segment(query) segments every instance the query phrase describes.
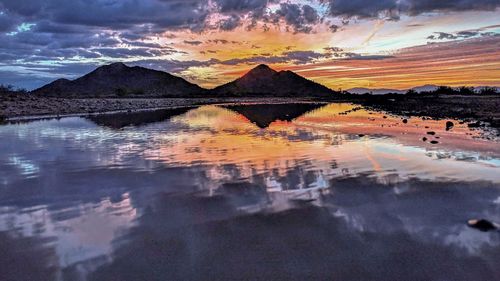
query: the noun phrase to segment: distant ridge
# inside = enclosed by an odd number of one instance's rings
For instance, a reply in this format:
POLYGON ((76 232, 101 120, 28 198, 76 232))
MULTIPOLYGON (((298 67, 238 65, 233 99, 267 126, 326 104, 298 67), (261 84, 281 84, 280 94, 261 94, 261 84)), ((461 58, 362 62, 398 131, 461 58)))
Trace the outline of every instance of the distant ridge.
MULTIPOLYGON (((359 88, 352 88, 345 91, 354 94, 367 94, 365 93, 376 95, 382 95, 391 93, 394 94, 406 94, 410 90, 411 90, 417 93, 426 92, 431 92, 435 91, 440 87, 437 85, 422 85, 424 86, 419 86, 404 90, 390 89, 386 89, 382 88, 382 89, 359 88)), ((497 87, 478 86, 476 87, 470 87, 476 91, 478 91, 487 88, 500 89, 497 87)), ((452 87, 452 89, 458 90, 461 87, 452 87)))
POLYGON ((251 70, 243 76, 229 83, 222 85, 211 90, 211 93, 216 96, 268 96, 291 97, 333 97, 338 93, 322 85, 307 79, 291 71, 275 71, 266 65, 262 64, 251 70))
POLYGON ((375 95, 382 95, 390 93, 395 94, 404 94, 409 90, 414 90, 415 92, 432 91, 436 90, 439 87, 435 85, 425 85, 423 86, 416 87, 409 89, 403 90, 384 88, 377 89, 365 88, 354 88, 346 90, 348 92, 354 94, 362 94, 369 93, 375 95))
POLYGON ((122 63, 114 63, 100 67, 86 75, 74 80, 60 79, 53 82, 33 91, 34 94, 52 97, 136 97, 140 96, 145 97, 185 97, 198 96, 206 93, 206 90, 181 78, 162 71, 158 71, 136 66, 130 67, 122 63))

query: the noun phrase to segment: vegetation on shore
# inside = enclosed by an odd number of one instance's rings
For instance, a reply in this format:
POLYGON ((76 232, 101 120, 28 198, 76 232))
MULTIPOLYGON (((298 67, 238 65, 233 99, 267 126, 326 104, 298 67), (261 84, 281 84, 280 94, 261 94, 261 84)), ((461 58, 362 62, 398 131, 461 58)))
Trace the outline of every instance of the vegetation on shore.
POLYGON ((26 89, 18 88, 13 87, 15 86, 9 85, 0 84, 0 95, 7 94, 27 94, 28 92, 26 89))

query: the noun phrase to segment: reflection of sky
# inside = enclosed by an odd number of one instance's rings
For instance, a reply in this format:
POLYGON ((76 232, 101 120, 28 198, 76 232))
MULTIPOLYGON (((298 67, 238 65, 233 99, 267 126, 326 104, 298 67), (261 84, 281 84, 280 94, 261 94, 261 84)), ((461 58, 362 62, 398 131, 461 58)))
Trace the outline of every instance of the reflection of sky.
POLYGON ((191 126, 191 130, 182 131, 175 134, 175 140, 145 151, 147 157, 173 165, 189 165, 195 163, 220 166, 230 164, 238 165, 242 177, 249 178, 255 173, 265 173, 270 170, 276 171, 282 176, 294 166, 304 166, 306 170, 322 171, 331 176, 339 174, 338 169, 331 169, 332 160, 353 173, 377 172, 381 175, 397 172, 401 177, 416 176, 425 179, 447 178, 458 180, 489 180, 499 183, 500 179, 496 172, 498 158, 486 156, 492 153, 498 157, 496 144, 472 139, 464 125, 456 127, 453 132, 445 132, 444 121, 424 121, 412 119, 407 126, 394 117, 383 118, 378 114, 359 111, 346 115, 337 115, 354 107, 347 105, 330 105, 299 118, 292 123, 276 122, 263 131, 253 126, 239 115, 218 107, 208 106, 192 111, 185 115, 177 117, 173 121, 191 126), (442 136, 439 140, 443 144, 439 146, 427 146, 421 139, 430 129, 442 136), (457 149, 470 149, 480 145, 482 152, 457 151, 457 149), (359 139, 357 133, 374 134, 359 139), (436 161, 434 155, 448 155, 436 161), (468 161, 455 161, 464 159, 463 155, 468 155, 468 161))
POLYGON ((435 237, 438 241, 476 252, 484 245, 498 245, 498 239, 480 234, 461 223, 470 216, 483 216, 500 219, 494 211, 500 207, 498 190, 490 187, 500 184, 498 142, 475 138, 480 132, 470 132, 466 126, 455 121, 456 127, 447 133, 443 121, 409 119, 408 124, 402 124, 401 118, 360 110, 347 103, 321 107, 290 122, 275 121, 268 128, 260 129, 243 116, 222 107, 204 106, 167 121, 117 130, 100 127, 85 119, 70 118, 4 126, 0 127, 0 137, 10 141, 0 143, 0 231, 14 231, 23 236, 39 236, 53 239, 46 243, 56 248, 60 266, 71 266, 111 254, 112 242, 129 229, 159 192, 188 192, 210 190, 209 194, 221 194, 224 184, 239 183, 265 187, 267 200, 236 200, 239 210, 254 213, 263 209, 279 211, 290 207, 289 200, 313 200, 316 205, 327 206, 335 216, 343 218, 357 231, 388 232, 397 229, 426 238, 435 237), (430 129, 440 137, 438 145, 431 145, 420 140, 430 129), (369 179, 370 191, 355 183, 348 189, 345 181, 365 178, 369 179), (435 222, 441 219, 450 216, 441 227, 435 227, 435 222), (444 182, 444 186, 431 186, 438 180, 444 182), (444 213, 443 209, 452 210, 454 214, 444 213))
POLYGON ((95 203, 82 204, 55 211, 49 206, 38 206, 27 209, 17 210, 6 207, 0 207, 0 231, 6 231, 14 229, 19 234, 26 237, 35 235, 48 238, 57 237, 56 241, 48 243, 54 243, 59 259, 59 264, 64 267, 93 258, 108 254, 111 250, 111 243, 115 236, 128 228, 136 217, 136 210, 131 204, 127 194, 123 194, 123 201, 113 203, 108 199, 95 203))

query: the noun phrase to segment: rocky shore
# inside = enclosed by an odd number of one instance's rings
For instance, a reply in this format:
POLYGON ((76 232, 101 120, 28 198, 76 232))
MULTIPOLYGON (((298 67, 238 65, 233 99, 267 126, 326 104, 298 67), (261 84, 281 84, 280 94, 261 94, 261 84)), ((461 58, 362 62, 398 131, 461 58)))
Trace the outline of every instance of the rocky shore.
MULTIPOLYGON (((245 98, 241 97, 237 98, 88 98, 84 99, 66 98, 51 98, 35 96, 30 94, 1 94, 0 99, 0 121, 4 120, 34 116, 86 114, 119 111, 131 111, 192 106, 209 104, 251 102, 262 103, 281 103, 307 101, 328 102, 328 100, 315 98, 296 98, 292 97, 284 98, 257 98, 253 97, 245 98)), ((350 102, 362 105, 372 109, 379 110, 402 116, 441 119, 448 118, 459 119, 468 123, 470 127, 492 127, 498 131, 500 127, 500 96, 473 96, 469 97, 459 96, 427 97, 410 97, 401 95, 395 96, 358 96, 351 95, 331 100, 331 102, 350 102)))
POLYGON ((386 111, 397 115, 440 119, 449 118, 459 119, 469 123, 469 127, 483 127, 487 126, 500 129, 500 95, 482 96, 435 96, 425 97, 398 95, 393 97, 381 96, 374 96, 361 98, 355 98, 355 102, 373 109, 386 111))
POLYGON ((286 98, 191 98, 187 99, 177 98, 94 98, 82 99, 48 98, 38 97, 28 94, 6 94, 0 96, 0 120, 5 120, 15 118, 34 116, 53 115, 61 115, 99 113, 118 111, 131 111, 153 109, 179 107, 234 102, 271 102, 275 103, 286 102, 290 100, 286 98))

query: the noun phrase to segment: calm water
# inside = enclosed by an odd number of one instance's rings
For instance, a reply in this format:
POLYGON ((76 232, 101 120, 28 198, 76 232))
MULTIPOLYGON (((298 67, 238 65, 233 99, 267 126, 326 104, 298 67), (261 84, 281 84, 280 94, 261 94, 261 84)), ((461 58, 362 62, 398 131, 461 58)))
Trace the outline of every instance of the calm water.
POLYGON ((500 145, 489 132, 472 131, 454 119, 454 128, 446 132, 445 122, 411 117, 406 124, 401 117, 370 111, 348 104, 287 104, 212 106, 128 114, 46 120, 0 126, 0 280, 7 280, 394 280, 500 280, 500 232, 482 232, 466 227, 467 219, 484 218, 500 223, 500 145))

